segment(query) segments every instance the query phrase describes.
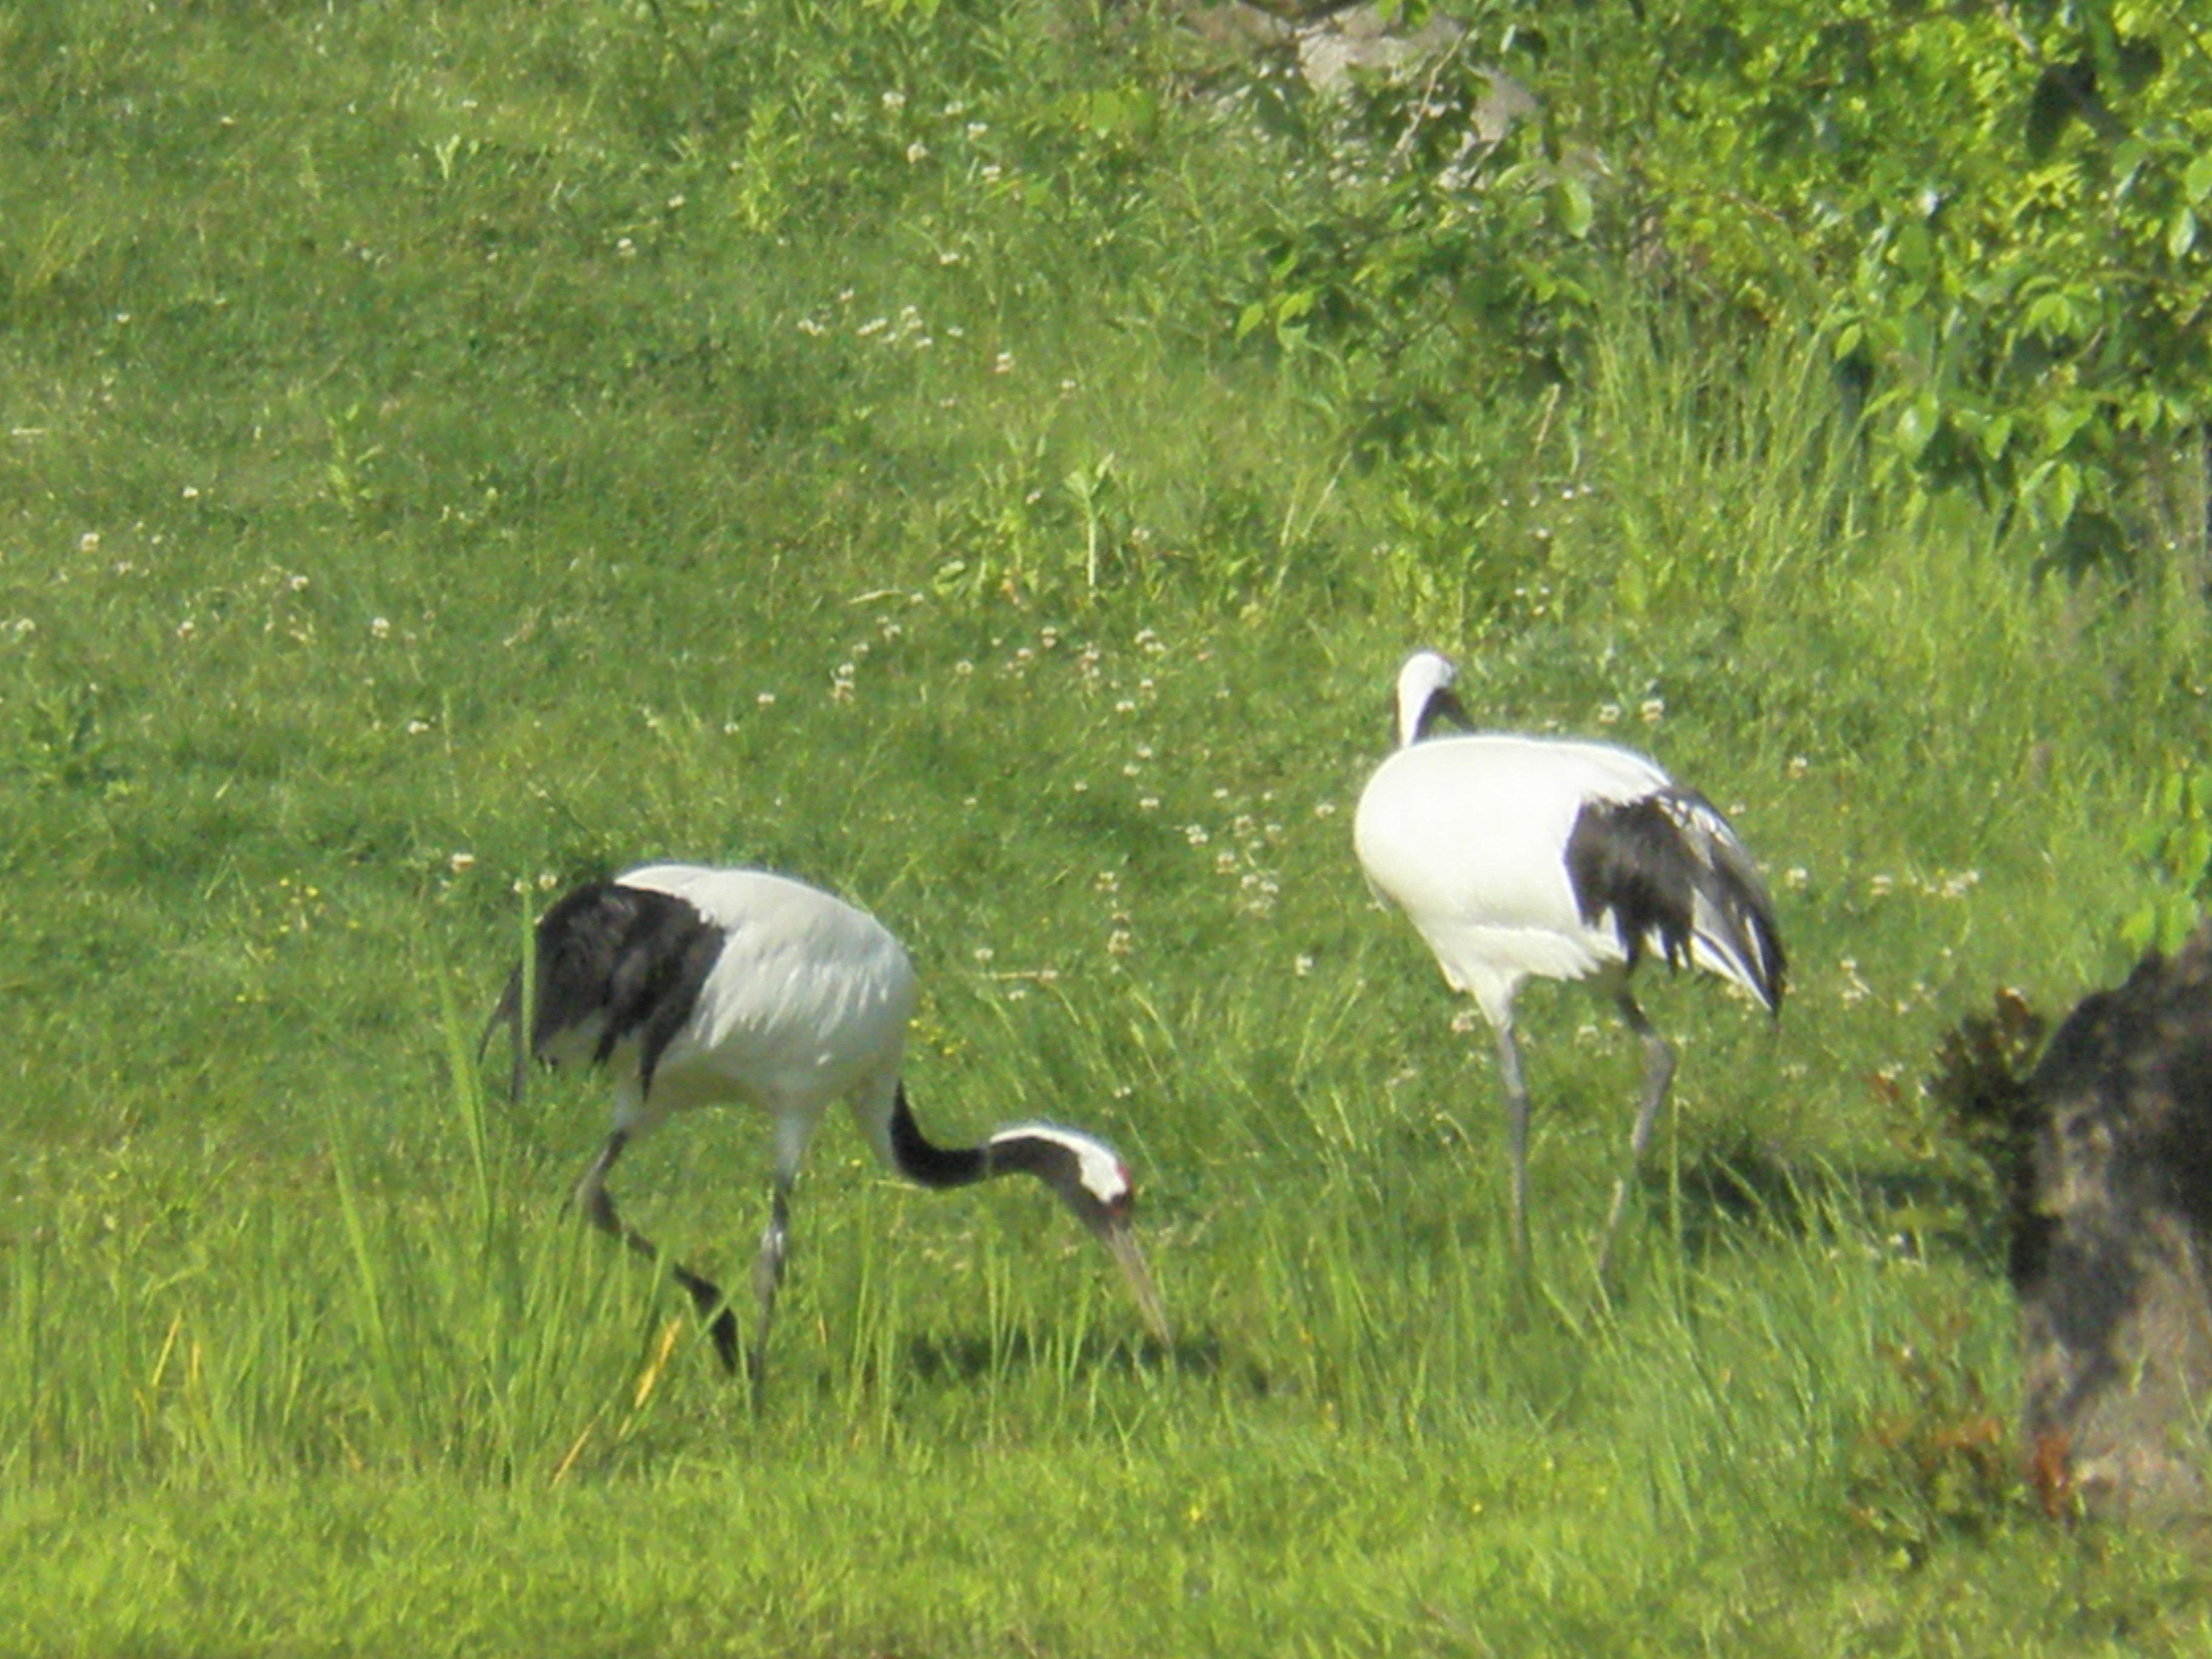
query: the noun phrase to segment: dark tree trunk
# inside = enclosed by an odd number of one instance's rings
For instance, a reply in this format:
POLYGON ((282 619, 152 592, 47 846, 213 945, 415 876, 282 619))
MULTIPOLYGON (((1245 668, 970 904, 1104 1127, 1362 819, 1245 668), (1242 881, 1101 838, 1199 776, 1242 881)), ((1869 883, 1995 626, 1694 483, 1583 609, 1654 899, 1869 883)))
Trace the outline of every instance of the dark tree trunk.
POLYGON ((2063 1495, 2094 1516, 2160 1522, 2212 1518, 2205 1474, 2212 1403, 2212 926, 2207 926, 2170 960, 2152 952, 2120 988, 2088 996, 2062 1024, 2027 1084, 2022 1149, 2028 1157, 2014 1216, 2011 1273, 2021 1301, 2025 1367, 2022 1425, 2035 1475, 2049 1499, 2063 1495))

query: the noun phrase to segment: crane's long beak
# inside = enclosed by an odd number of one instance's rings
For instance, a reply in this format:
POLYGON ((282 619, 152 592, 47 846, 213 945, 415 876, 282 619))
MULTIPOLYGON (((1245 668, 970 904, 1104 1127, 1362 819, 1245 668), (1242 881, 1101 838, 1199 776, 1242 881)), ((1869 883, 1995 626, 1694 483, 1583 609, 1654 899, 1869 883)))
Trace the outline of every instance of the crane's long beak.
POLYGON ((1150 1333, 1164 1348, 1172 1348, 1172 1337, 1163 1302, 1146 1264, 1133 1224, 1126 1215, 1109 1215, 1094 1222, 1093 1231, 1121 1270, 1135 1298, 1140 1316, 1150 1333))

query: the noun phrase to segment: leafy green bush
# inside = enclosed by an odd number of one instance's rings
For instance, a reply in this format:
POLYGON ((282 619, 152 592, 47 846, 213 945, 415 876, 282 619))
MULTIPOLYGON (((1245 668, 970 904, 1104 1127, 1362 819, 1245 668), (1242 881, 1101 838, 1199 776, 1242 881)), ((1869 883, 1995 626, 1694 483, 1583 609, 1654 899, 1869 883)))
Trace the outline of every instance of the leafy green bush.
POLYGON ((1838 361, 1861 384, 1874 457, 1929 490, 1961 486, 2027 524, 2048 567, 2130 566, 2147 543, 2178 533, 2153 511, 2179 465, 2185 501, 2179 531, 2202 538, 2202 475, 2212 392, 2212 238, 2202 223, 2212 198, 2212 54, 2179 9, 2112 0, 2069 6, 1802 6, 1791 0, 1743 0, 1655 15, 1651 125, 1624 149, 1675 257, 1752 318, 1820 314, 1838 361))

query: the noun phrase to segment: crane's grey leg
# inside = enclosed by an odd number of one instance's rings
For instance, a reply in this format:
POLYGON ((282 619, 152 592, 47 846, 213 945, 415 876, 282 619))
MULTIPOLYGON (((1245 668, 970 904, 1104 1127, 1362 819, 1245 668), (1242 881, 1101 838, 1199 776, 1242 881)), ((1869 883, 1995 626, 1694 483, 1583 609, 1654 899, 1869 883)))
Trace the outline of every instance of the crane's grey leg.
POLYGON ((752 1277, 757 1308, 755 1336, 749 1357, 749 1372, 757 1394, 764 1375, 766 1345, 775 1297, 781 1282, 788 1250, 789 1196, 792 1182, 779 1172, 773 1187, 770 1219, 763 1234, 752 1277))
POLYGON ((1496 1025, 1498 1060, 1506 1099, 1511 1172, 1510 1200, 1510 1224, 1513 1249, 1524 1258, 1528 1255, 1527 1198, 1527 1146, 1529 1104, 1521 1059, 1509 1019, 1496 1025))
POLYGON ((1624 1020, 1641 1041, 1645 1058, 1644 1086, 1632 1134, 1628 1170, 1617 1179, 1599 1252, 1598 1272, 1602 1279, 1609 1263, 1610 1253, 1624 1209, 1629 1182, 1638 1173, 1660 1107, 1669 1087, 1676 1062, 1673 1050, 1650 1022, 1625 984, 1616 994, 1616 1002, 1624 1020))
POLYGON ((658 1253, 651 1243, 620 1219, 605 1183, 608 1176, 626 1146, 629 1137, 625 1131, 618 1127, 611 1133, 579 1182, 574 1196, 574 1205, 595 1227, 623 1241, 635 1250, 651 1257, 658 1253))
MULTIPOLYGON (((623 1242, 635 1252, 658 1261, 663 1254, 649 1239, 620 1218, 606 1186, 607 1176, 629 1140, 628 1132, 619 1127, 614 1129, 578 1184, 573 1201, 594 1226, 623 1242)), ((670 1273, 691 1298, 701 1317, 708 1322, 717 1353, 726 1369, 734 1372, 737 1363, 736 1321, 718 1285, 679 1263, 670 1261, 670 1273)))

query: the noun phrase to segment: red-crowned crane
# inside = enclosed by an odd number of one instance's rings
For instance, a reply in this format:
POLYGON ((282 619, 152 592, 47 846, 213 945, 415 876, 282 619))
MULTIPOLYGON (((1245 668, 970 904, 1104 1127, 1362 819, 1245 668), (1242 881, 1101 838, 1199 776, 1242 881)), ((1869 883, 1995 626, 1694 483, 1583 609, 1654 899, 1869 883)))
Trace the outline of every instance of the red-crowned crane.
MULTIPOLYGON (((1057 1194, 1111 1254, 1127 1279, 1146 1325, 1164 1346, 1170 1341, 1166 1318, 1132 1229, 1133 1188, 1123 1161, 1102 1141, 1068 1128, 1030 1122, 1000 1130, 977 1146, 942 1148, 924 1138, 900 1081, 907 1028, 916 1001, 915 974, 901 943, 870 915, 799 881, 760 871, 660 863, 575 889, 556 902, 538 923, 528 1052, 554 1064, 580 1061, 610 1068, 615 1082, 614 1126, 576 1188, 574 1203, 593 1224, 651 1257, 657 1247, 618 1217, 606 1181, 624 1148, 678 1110, 738 1103, 765 1110, 775 1126, 771 1213, 753 1269, 756 1323, 747 1364, 757 1387, 774 1300, 788 1249, 789 1196, 809 1141, 830 1103, 843 1099, 877 1156, 901 1175, 933 1189, 960 1187, 1017 1171, 1035 1176, 1057 1194)), ((672 1263, 672 1273, 693 1299, 727 1369, 738 1364, 737 1319, 717 1285, 690 1269, 672 1263)), ((506 1022, 514 1036, 514 1087, 519 1093, 525 1063, 518 969, 484 1033, 506 1022)))
POLYGON ((1705 970, 1741 988, 1771 1012, 1778 1012, 1784 986, 1784 957, 1765 885, 1735 831, 1703 795, 1677 785, 1650 759, 1605 744, 1491 733, 1430 735, 1439 719, 1471 723, 1451 690, 1457 670, 1445 656, 1425 649, 1405 662, 1395 687, 1399 746, 1367 782, 1354 819, 1356 854, 1374 887, 1406 914, 1434 954, 1449 986, 1473 997, 1493 1030, 1508 1112, 1513 1242, 1526 1253, 1528 1092, 1511 1022, 1516 993, 1530 976, 1572 981, 1595 975, 1644 1049, 1644 1083, 1631 1138, 1629 1169, 1615 1186, 1597 1259, 1603 1275, 1626 1195, 1674 1073, 1674 1054, 1633 999, 1628 975, 1646 954, 1705 970))

